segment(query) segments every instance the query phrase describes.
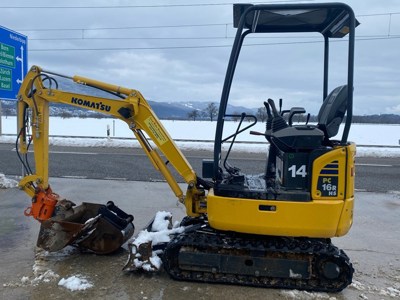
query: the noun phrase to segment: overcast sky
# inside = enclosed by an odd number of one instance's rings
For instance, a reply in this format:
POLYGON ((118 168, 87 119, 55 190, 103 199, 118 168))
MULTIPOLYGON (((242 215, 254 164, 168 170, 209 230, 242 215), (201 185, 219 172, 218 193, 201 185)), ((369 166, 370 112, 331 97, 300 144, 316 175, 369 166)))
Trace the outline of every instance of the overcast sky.
MULTIPOLYGON (((235 32, 232 23, 232 1, 227 0, 161 1, 150 0, 126 1, 109 0, 67 1, 42 1, 2 0, 0 6, 2 14, 0 24, 28 36, 28 55, 29 65, 38 65, 46 69, 69 75, 80 75, 140 90, 147 99, 157 101, 192 101, 219 102, 226 69, 235 32)), ((323 43, 298 43, 306 41, 318 41, 319 36, 313 35, 309 40, 302 34, 297 38, 290 38, 279 35, 275 38, 257 37, 249 39, 241 54, 231 93, 232 104, 259 108, 267 98, 284 98, 284 106, 303 106, 313 114, 318 113, 322 92, 322 73, 323 43)), ((400 0, 350 0, 345 2, 351 6, 361 24, 356 31, 356 42, 354 114, 361 115, 365 114, 400 113, 400 0)), ((345 83, 346 43, 340 42, 332 45, 331 58, 330 89, 345 83)), ((286 1, 267 1, 263 3, 281 3, 286 1)))

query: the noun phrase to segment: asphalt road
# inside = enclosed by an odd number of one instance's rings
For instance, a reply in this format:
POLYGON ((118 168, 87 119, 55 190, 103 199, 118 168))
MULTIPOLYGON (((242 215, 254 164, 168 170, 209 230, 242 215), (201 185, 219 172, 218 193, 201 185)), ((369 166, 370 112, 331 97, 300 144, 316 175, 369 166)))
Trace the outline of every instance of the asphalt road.
MULTIPOLYGON (((134 148, 96 148, 74 147, 50 147, 50 177, 57 177, 99 179, 111 179, 127 181, 162 181, 163 177, 155 170, 142 149, 134 148)), ((400 191, 399 179, 400 173, 400 158, 389 158, 361 157, 356 159, 356 189, 362 191, 377 192, 400 191)), ((255 174, 264 172, 265 160, 265 154, 247 153, 236 153, 230 157, 231 164, 240 168, 246 173, 255 174)), ((0 173, 16 176, 21 175, 22 168, 15 151, 15 144, 0 144, 0 173)), ((212 159, 212 152, 192 150, 184 153, 187 159, 197 173, 201 175, 201 165, 203 159, 212 159)), ((32 153, 29 153, 30 161, 33 166, 32 153)))

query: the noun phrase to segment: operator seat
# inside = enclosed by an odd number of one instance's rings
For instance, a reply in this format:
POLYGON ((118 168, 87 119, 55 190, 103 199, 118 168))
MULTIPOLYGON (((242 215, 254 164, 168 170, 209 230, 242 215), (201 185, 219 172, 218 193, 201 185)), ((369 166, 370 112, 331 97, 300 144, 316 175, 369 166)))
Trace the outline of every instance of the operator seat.
POLYGON ((330 138, 334 136, 338 133, 339 127, 344 117, 347 107, 348 90, 347 85, 343 85, 334 89, 324 100, 317 117, 318 123, 317 125, 311 125, 289 126, 282 118, 277 111, 272 99, 268 100, 273 112, 272 127, 270 135, 270 139, 278 149, 284 152, 306 152, 319 147, 331 145, 330 138))

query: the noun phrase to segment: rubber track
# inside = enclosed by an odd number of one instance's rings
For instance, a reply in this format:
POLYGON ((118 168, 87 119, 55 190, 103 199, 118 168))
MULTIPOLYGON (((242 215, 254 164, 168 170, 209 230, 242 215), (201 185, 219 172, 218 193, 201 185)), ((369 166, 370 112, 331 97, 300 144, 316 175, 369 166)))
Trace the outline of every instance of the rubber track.
POLYGON ((166 247, 163 257, 164 268, 171 277, 177 280, 243 285, 271 288, 296 289, 323 292, 339 292, 351 283, 354 270, 346 254, 331 243, 329 239, 317 239, 274 237, 266 237, 243 235, 223 233, 208 228, 186 233, 177 236, 166 247), (295 257, 311 261, 311 275, 309 279, 283 278, 222 273, 198 271, 181 270, 179 266, 179 252, 182 247, 189 248, 194 252, 205 253, 232 253, 237 256, 239 252, 247 256, 251 253, 263 251, 269 257, 295 257), (340 268, 341 272, 338 278, 332 279, 326 278, 322 273, 321 269, 325 261, 334 261, 340 268))

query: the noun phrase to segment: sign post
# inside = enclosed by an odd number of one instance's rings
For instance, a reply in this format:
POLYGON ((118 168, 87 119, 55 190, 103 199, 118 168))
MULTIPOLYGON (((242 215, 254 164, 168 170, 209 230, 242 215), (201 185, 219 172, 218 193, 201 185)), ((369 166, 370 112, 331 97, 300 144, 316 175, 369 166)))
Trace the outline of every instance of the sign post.
MULTIPOLYGON (((19 33, 1 26, 0 27, 0 100, 8 100, 15 101, 20 87, 27 71, 27 37, 19 33)), ((0 105, 0 136, 2 135, 1 116, 2 118, 1 103, 0 105)))

